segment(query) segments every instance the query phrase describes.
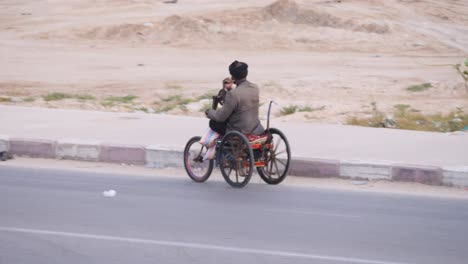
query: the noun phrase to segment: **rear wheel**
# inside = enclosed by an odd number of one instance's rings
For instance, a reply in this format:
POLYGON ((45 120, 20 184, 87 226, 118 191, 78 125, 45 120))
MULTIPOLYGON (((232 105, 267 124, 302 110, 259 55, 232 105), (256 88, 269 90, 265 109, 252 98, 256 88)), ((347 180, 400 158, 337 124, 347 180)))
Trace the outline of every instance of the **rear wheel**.
POLYGON ((265 161, 265 166, 256 168, 260 176, 266 183, 271 184, 278 184, 282 182, 286 177, 290 166, 291 154, 289 143, 284 134, 280 130, 273 128, 267 130, 269 137, 266 144, 271 144, 269 148, 265 149, 263 153, 263 157, 265 161))
POLYGON ((240 188, 245 186, 250 180, 252 175, 254 159, 253 158, 253 153, 248 140, 242 133, 234 131, 226 134, 221 142, 220 151, 220 168, 225 181, 233 187, 240 188))
POLYGON ((199 143, 201 137, 195 136, 190 139, 187 143, 184 152, 184 166, 187 173, 192 180, 196 182, 203 182, 207 180, 210 176, 212 172, 214 165, 214 160, 202 160, 207 151, 206 147, 199 143))

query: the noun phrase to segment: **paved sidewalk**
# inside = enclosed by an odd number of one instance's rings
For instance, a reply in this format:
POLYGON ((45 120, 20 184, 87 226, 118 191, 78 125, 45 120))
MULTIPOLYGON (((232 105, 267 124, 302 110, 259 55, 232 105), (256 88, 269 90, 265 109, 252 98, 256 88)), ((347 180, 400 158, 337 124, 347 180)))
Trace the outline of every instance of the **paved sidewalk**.
MULTIPOLYGON (((270 123, 284 132, 290 142, 293 156, 300 158, 309 158, 370 161, 388 161, 396 163, 441 166, 455 166, 468 165, 468 133, 435 133, 335 125, 303 123, 277 122, 273 118, 270 123)), ((178 116, 137 113, 117 113, 107 112, 4 106, 0 106, 0 135, 18 138, 30 138, 55 140, 70 139, 77 139, 98 141, 108 143, 128 145, 159 145, 178 149, 182 149, 186 142, 191 136, 203 134, 207 127, 208 119, 178 116)))
MULTIPOLYGON (((190 137, 203 134, 207 127, 208 120, 203 118, 137 113, 119 113, 6 106, 0 106, 0 152, 5 149, 15 155, 35 157, 95 161, 144 165, 151 167, 183 167, 183 147, 190 137)), ((289 175, 313 177, 338 177, 355 179, 409 181, 435 185, 451 185, 468 187, 468 133, 434 133, 321 124, 276 122, 272 119, 272 126, 281 129, 290 141, 293 156, 289 175)))

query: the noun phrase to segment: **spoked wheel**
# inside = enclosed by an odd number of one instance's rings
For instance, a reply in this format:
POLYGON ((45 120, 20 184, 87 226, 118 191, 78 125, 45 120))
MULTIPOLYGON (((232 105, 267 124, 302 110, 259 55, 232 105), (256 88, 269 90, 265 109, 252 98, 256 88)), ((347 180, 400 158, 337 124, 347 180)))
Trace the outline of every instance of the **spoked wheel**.
POLYGON ((207 180, 210 176, 212 172, 214 164, 214 160, 203 160, 204 155, 208 151, 206 147, 199 143, 201 137, 197 136, 191 138, 187 143, 184 152, 184 166, 186 171, 191 179, 196 182, 203 182, 207 180))
POLYGON ((253 158, 253 153, 248 140, 242 133, 234 131, 226 134, 223 138, 220 149, 220 168, 225 181, 233 187, 241 188, 245 186, 249 181, 252 175, 254 159, 253 158))
POLYGON ((291 157, 291 153, 289 144, 286 138, 283 133, 279 130, 274 128, 270 128, 267 132, 270 136, 266 144, 272 144, 270 148, 264 150, 265 167, 258 167, 257 170, 260 176, 266 183, 271 184, 278 184, 282 182, 287 175, 289 169, 291 157))

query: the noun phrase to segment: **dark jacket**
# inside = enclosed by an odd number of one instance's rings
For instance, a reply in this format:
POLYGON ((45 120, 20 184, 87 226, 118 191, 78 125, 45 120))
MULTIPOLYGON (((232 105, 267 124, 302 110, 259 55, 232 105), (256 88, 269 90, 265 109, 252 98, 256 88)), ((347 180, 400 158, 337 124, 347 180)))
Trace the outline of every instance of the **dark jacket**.
POLYGON ((219 122, 227 122, 227 126, 226 128, 227 132, 234 131, 238 131, 247 134, 254 134, 259 135, 264 133, 264 129, 259 120, 259 88, 254 84, 246 80, 237 85, 237 87, 227 93, 223 107, 217 110, 210 109, 207 113, 208 117, 213 120, 219 122))

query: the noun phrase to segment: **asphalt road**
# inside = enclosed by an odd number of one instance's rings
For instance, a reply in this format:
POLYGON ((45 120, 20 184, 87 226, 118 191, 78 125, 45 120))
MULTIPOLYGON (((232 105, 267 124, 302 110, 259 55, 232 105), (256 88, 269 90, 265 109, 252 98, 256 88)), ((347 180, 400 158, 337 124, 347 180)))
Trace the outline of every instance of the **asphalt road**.
POLYGON ((259 184, 250 184, 244 189, 232 189, 224 183, 213 181, 202 184, 179 178, 175 179, 126 175, 97 174, 85 172, 30 168, 0 167, 0 264, 43 263, 204 263, 368 263, 372 264, 413 263, 429 264, 468 263, 468 202, 464 200, 437 199, 408 196, 337 191, 259 184), (112 198, 103 197, 102 191, 115 188, 117 195, 112 198))

